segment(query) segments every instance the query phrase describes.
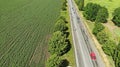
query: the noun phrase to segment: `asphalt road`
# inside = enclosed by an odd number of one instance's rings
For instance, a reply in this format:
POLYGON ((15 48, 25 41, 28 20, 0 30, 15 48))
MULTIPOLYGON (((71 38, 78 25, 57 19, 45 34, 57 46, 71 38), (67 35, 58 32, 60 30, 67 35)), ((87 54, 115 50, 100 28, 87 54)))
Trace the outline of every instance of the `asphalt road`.
POLYGON ((98 52, 91 37, 90 37, 89 33, 86 28, 84 24, 81 20, 81 18, 80 18, 74 3, 73 0, 68 0, 69 10, 71 20, 71 24, 72 32, 73 40, 75 52, 76 66, 77 67, 105 67, 105 63, 104 65, 102 58, 101 60, 101 57, 98 52), (94 52, 96 56, 96 60, 92 60, 90 56, 91 51, 92 52, 94 52))

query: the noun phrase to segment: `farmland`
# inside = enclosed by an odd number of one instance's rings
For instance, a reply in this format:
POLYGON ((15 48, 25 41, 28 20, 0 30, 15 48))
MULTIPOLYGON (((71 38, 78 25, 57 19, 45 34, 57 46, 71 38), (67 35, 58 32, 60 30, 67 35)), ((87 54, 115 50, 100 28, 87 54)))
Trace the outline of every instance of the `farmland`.
POLYGON ((61 5, 60 0, 10 0, 12 1, 6 0, 0 0, 0 67, 45 67, 45 62, 47 58, 48 54, 47 45, 49 43, 47 43, 53 28, 55 20, 56 20, 59 15, 59 13, 61 5))

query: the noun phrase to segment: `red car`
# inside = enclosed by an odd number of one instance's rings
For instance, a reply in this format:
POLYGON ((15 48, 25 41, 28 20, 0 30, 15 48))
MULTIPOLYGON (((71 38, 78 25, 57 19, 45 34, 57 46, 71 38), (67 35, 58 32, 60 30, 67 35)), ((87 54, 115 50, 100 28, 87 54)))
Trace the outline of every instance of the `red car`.
POLYGON ((96 56, 94 52, 91 52, 90 55, 92 60, 96 60, 96 56))

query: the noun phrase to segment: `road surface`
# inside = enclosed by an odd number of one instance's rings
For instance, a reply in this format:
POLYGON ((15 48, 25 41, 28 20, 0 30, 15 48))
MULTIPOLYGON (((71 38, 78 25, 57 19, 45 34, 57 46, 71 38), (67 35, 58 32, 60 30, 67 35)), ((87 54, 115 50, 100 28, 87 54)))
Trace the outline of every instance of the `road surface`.
POLYGON ((68 0, 69 10, 71 21, 71 25, 73 40, 75 52, 76 66, 77 67, 105 67, 105 66, 101 58, 101 57, 98 52, 95 46, 93 40, 92 42, 92 38, 90 38, 90 36, 84 24, 81 20, 78 13, 74 3, 73 0, 68 0), (94 52, 96 55, 96 59, 95 61, 91 59, 90 54, 92 52, 94 52))

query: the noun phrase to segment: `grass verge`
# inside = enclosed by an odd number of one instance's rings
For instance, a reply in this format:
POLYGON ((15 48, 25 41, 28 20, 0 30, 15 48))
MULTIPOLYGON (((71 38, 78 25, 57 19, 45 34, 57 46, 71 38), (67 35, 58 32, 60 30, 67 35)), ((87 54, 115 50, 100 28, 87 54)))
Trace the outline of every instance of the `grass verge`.
POLYGON ((67 24, 68 28, 67 32, 69 32, 69 36, 68 39, 69 39, 71 44, 71 48, 70 51, 62 56, 63 58, 68 60, 69 62, 69 66, 74 67, 75 67, 75 62, 74 49, 72 38, 71 28, 70 24, 70 20, 68 8, 67 6, 67 11, 63 11, 62 10, 61 15, 66 17, 66 20, 69 22, 67 24))

